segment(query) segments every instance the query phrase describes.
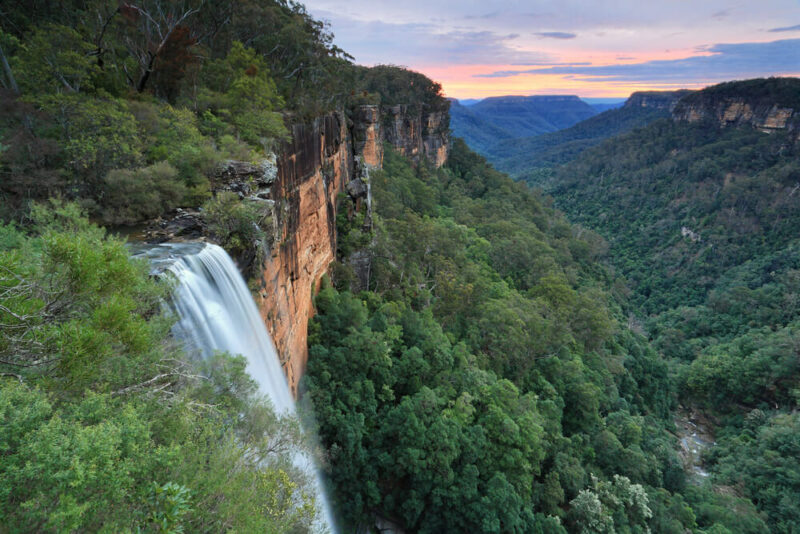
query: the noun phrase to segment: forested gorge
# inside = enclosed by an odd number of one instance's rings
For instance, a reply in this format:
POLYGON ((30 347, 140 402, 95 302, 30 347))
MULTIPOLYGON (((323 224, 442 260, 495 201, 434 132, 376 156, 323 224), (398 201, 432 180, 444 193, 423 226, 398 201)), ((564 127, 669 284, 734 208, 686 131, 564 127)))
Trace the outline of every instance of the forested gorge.
MULTIPOLYGON (((715 489, 752 499, 773 532, 794 532, 800 524, 798 469, 798 381, 799 375, 797 286, 798 262, 796 191, 799 174, 797 132, 783 130, 766 133, 746 125, 724 128, 710 119, 693 124, 667 119, 609 141, 557 170, 549 190, 571 219, 594 229, 609 238, 609 262, 632 288, 630 312, 655 349, 666 358, 682 401, 703 411, 715 422, 717 444, 705 455, 715 489)), ((788 78, 722 84, 687 97, 686 106, 733 96, 751 103, 800 107, 800 81, 788 78)))
POLYGON ((485 161, 456 139, 446 168, 412 167, 387 148, 384 169, 372 177, 377 214, 372 233, 343 217, 340 227, 340 263, 334 268, 332 286, 319 293, 311 340, 311 357, 305 387, 319 417, 320 436, 328 448, 334 493, 349 524, 368 525, 375 513, 413 531, 548 532, 669 532, 700 531, 763 532, 768 528, 749 500, 689 483, 677 454, 671 414, 676 405, 675 384, 664 361, 642 336, 627 328, 627 287, 599 262, 608 252, 604 240, 589 230, 571 225, 542 197, 491 168, 485 161), (357 279, 346 260, 354 248, 366 244, 374 258, 369 287, 353 294, 357 279))
MULTIPOLYGON (((301 382, 302 404, 312 414, 322 447, 321 462, 341 532, 368 532, 384 521, 406 532, 629 533, 794 532, 798 519, 797 325, 800 258, 793 234, 798 149, 784 135, 660 122, 608 142, 551 172, 555 200, 509 179, 456 138, 445 166, 410 162, 386 144, 382 169, 369 173, 372 202, 353 203, 342 194, 336 220, 337 259, 315 301, 316 315, 309 324, 309 370, 301 382), (718 419, 717 445, 708 454, 713 486, 688 477, 679 456, 673 417, 679 400, 691 399, 718 419)), ((437 82, 394 66, 361 67, 335 45, 329 29, 294 1, 145 0, 130 2, 6 1, 0 17, 0 532, 309 532, 319 528, 313 485, 291 460, 298 450, 315 449, 293 418, 278 417, 247 374, 244 358, 225 353, 197 362, 169 331, 176 318, 162 305, 175 282, 156 276, 108 228, 145 222, 178 208, 198 208, 211 237, 235 256, 263 257, 268 216, 259 205, 230 194, 212 195, 208 176, 221 160, 259 161, 272 156, 289 138, 289 125, 365 104, 444 112, 449 108, 437 82)))

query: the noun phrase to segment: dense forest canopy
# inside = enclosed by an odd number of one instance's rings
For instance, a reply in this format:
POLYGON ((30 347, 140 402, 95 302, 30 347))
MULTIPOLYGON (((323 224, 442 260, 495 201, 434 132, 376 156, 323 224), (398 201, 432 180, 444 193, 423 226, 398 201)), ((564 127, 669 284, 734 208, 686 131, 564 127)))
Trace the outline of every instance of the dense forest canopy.
MULTIPOLYGON (((654 347, 670 361, 681 397, 717 420, 717 445, 707 454, 714 485, 747 497, 766 513, 771 532, 794 532, 800 524, 800 485, 797 481, 797 414, 800 365, 798 358, 798 294, 797 188, 799 177, 797 131, 787 130, 765 133, 751 126, 725 127, 716 119, 691 124, 668 119, 611 140, 557 170, 548 184, 557 203, 572 219, 596 230, 609 239, 610 262, 630 283, 632 308, 654 347)), ((745 103, 755 111, 759 105, 768 110, 777 105, 800 110, 800 79, 774 78, 722 84, 684 97, 677 107, 724 105, 727 98, 745 103)))
POLYGON ((238 2, 150 0, 113 4, 105 1, 11 3, 0 12, 0 47, 2 63, 0 173, 0 195, 4 217, 24 216, 26 201, 61 196, 78 201, 95 218, 105 224, 131 224, 154 217, 178 206, 197 206, 209 198, 208 177, 216 164, 227 159, 255 161, 279 149, 288 136, 286 124, 310 119, 330 111, 364 103, 391 105, 405 102, 417 110, 446 111, 448 102, 441 97, 441 86, 419 74, 398 67, 382 66, 370 69, 353 65, 349 56, 333 44, 333 36, 323 23, 310 17, 301 3, 278 1, 244 1, 238 2))
POLYGON ((590 230, 570 225, 546 200, 495 170, 456 139, 446 168, 412 167, 387 147, 384 169, 372 176, 376 209, 374 230, 366 231, 359 217, 340 219, 340 262, 334 269, 333 286, 320 292, 310 340, 311 356, 305 387, 319 419, 320 436, 329 451, 333 494, 347 524, 365 527, 378 515, 415 532, 646 532, 724 531, 761 532, 768 528, 749 501, 688 483, 671 434, 675 389, 666 364, 643 337, 627 328, 625 288, 598 262, 606 253, 606 243, 590 230), (358 281, 347 258, 364 248, 374 259, 368 287, 352 292, 358 281))
MULTIPOLYGON (((369 176, 375 211, 342 197, 337 219, 337 259, 328 282, 316 297, 304 401, 314 409, 334 503, 344 531, 365 530, 386 519, 408 532, 658 533, 794 532, 798 519, 798 303, 800 256, 796 238, 797 145, 785 134, 672 123, 668 119, 610 141, 553 171, 553 195, 572 223, 544 196, 494 169, 458 139, 444 168, 411 163, 387 146, 383 168, 369 176), (679 458, 673 418, 679 400, 690 399, 718 420, 717 446, 708 454, 712 485, 688 476, 679 458), (371 270, 363 283, 354 258, 368 259, 371 270)), ((232 252, 262 257, 264 213, 234 194, 210 195, 209 176, 221 160, 256 162, 270 157, 289 137, 287 125, 363 104, 445 113, 449 105, 436 81, 395 66, 359 67, 335 44, 328 28, 293 0, 153 0, 129 1, 6 1, 0 11, 0 473, 0 529, 12 532, 306 532, 314 530, 316 510, 310 481, 292 463, 294 451, 309 447, 294 420, 283 419, 259 396, 242 357, 222 353, 202 363, 191 358, 169 333, 175 318, 161 304, 172 288, 167 278, 155 279, 104 226, 137 224, 179 207, 198 207, 213 238, 232 252)), ((752 82, 757 98, 794 102, 795 85, 752 82)), ((586 141, 579 129, 551 141, 586 141)), ((555 154, 552 165, 573 157, 555 154)))

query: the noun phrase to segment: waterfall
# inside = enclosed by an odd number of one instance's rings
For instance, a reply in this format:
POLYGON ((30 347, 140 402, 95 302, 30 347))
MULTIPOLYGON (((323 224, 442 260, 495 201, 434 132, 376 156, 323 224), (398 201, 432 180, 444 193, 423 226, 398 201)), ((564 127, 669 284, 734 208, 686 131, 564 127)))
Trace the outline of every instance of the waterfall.
MULTIPOLYGON (((174 333, 205 358, 217 351, 243 355, 247 361, 247 371, 258 384, 260 392, 268 397, 279 415, 295 415, 295 406, 275 348, 248 288, 231 258, 221 247, 212 244, 192 243, 169 243, 143 249, 142 254, 148 257, 154 265, 166 268, 176 276, 178 283, 173 296, 173 304, 179 318, 174 333)), ((304 470, 314 469, 317 474, 316 480, 317 498, 324 516, 324 524, 332 533, 336 530, 319 474, 314 468, 312 460, 299 453, 295 459, 296 465, 304 470)))
POLYGON ((181 256, 180 260, 172 264, 170 269, 180 281, 172 298, 179 317, 176 333, 204 356, 209 358, 216 350, 246 356, 248 373, 258 382, 260 391, 269 397, 277 413, 281 415, 294 414, 294 404, 276 351, 249 290, 232 260, 221 247, 208 244, 197 253, 181 256))

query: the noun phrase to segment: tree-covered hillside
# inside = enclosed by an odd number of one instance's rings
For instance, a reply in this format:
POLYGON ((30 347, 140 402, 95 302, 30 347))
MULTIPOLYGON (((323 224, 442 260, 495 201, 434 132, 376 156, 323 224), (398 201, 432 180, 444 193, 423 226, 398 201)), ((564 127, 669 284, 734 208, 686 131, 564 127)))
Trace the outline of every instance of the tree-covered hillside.
POLYGON ((508 173, 516 179, 522 180, 534 186, 540 186, 551 174, 548 169, 571 161, 585 150, 598 144, 607 139, 648 124, 659 118, 669 117, 669 111, 665 109, 626 106, 621 108, 606 111, 565 129, 532 137, 496 142, 486 150, 487 157, 497 169, 508 173))
POLYGON ((453 132, 455 136, 463 138, 472 149, 484 155, 488 154, 491 146, 501 141, 530 137, 567 128, 597 114, 596 110, 576 96, 505 96, 486 98, 471 106, 467 107, 454 103, 451 110, 453 132))
MULTIPOLYGON (((584 151, 608 139, 646 125, 660 118, 667 118, 676 103, 692 91, 686 90, 671 91, 645 91, 633 93, 622 106, 617 106, 565 128, 534 136, 509 139, 499 136, 480 151, 498 169, 532 186, 548 188, 553 175, 552 169, 575 159, 584 151)), ((474 141, 465 137, 469 145, 474 141)), ((460 131, 454 127, 456 135, 460 131)))
POLYGON ((595 115, 597 111, 575 95, 535 95, 533 96, 505 96, 485 98, 468 109, 480 116, 485 117, 498 126, 512 132, 518 137, 524 137, 555 130, 563 129, 595 115))
POLYGON ((480 116, 472 111, 472 106, 468 107, 461 104, 456 100, 452 100, 450 110, 452 130, 457 136, 468 141, 469 146, 474 150, 480 153, 484 153, 491 146, 501 140, 515 138, 514 134, 494 124, 489 120, 480 116))
POLYGON ((102 224, 132 224, 156 217, 176 207, 196 207, 209 199, 209 176, 221 160, 259 161, 280 148, 288 136, 287 124, 308 120, 330 111, 363 103, 380 104, 408 103, 421 109, 447 110, 447 102, 439 96, 442 87, 421 75, 398 67, 381 66, 371 69, 355 66, 344 52, 334 45, 327 26, 309 16, 301 4, 277 0, 225 2, 154 0, 119 4, 96 0, 68 2, 12 2, 0 12, 0 50, 5 67, 0 72, 0 217, 23 218, 29 201, 61 196, 77 202, 102 224))
POLYGON ((605 254, 605 243, 590 231, 571 225, 543 199, 492 168, 461 141, 455 142, 448 165, 443 169, 414 168, 388 149, 384 170, 371 176, 376 210, 374 231, 364 226, 360 214, 340 217, 341 262, 334 270, 333 285, 317 296, 305 396, 316 409, 322 442, 329 451, 329 472, 338 506, 348 528, 367 527, 378 515, 411 532, 679 532, 729 529, 757 533, 767 528, 749 502, 688 485, 670 431, 674 394, 665 363, 629 326, 620 306, 625 289, 597 262, 605 254), (368 286, 355 294, 361 280, 348 260, 354 253, 372 258, 368 286))
POLYGON ((125 244, 83 218, 74 204, 51 203, 35 207, 26 230, 0 223, 0 498, 0 529, 4 532, 274 532, 309 531, 315 516, 312 485, 293 467, 292 458, 304 446, 295 421, 277 419, 270 405, 259 397, 241 356, 219 355, 203 363, 191 360, 168 334, 174 318, 162 312, 169 283, 152 279, 145 260, 131 260, 125 244))
MULTIPOLYGON (((771 532, 790 533, 800 528, 800 487, 796 459, 800 453, 797 417, 800 371, 797 330, 800 324, 797 301, 800 258, 798 235, 800 151, 795 132, 779 131, 767 134, 750 127, 721 127, 719 120, 691 124, 665 120, 600 145, 557 171, 550 192, 568 217, 600 232, 610 241, 609 261, 631 284, 633 311, 656 348, 669 359, 684 402, 703 409, 716 423, 716 443, 707 456, 715 487, 751 499, 766 515, 771 532)), ((720 95, 762 107, 775 94, 779 105, 800 110, 800 80, 788 78, 723 84, 691 95, 691 105, 716 104, 720 95)))

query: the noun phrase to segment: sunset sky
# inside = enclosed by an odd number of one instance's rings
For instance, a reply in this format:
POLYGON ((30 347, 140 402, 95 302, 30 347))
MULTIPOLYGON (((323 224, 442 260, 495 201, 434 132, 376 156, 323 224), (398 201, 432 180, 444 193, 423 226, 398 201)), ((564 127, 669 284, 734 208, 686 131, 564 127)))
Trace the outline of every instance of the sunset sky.
POLYGON ((623 97, 638 89, 696 88, 722 81, 773 75, 800 75, 800 0, 727 1, 717 0, 592 0, 467 1, 419 0, 347 0, 306 0, 305 5, 314 17, 330 22, 336 44, 354 56, 358 64, 396 64, 420 71, 441 83, 449 97, 472 98, 510 94, 577 94, 587 97, 623 97))

